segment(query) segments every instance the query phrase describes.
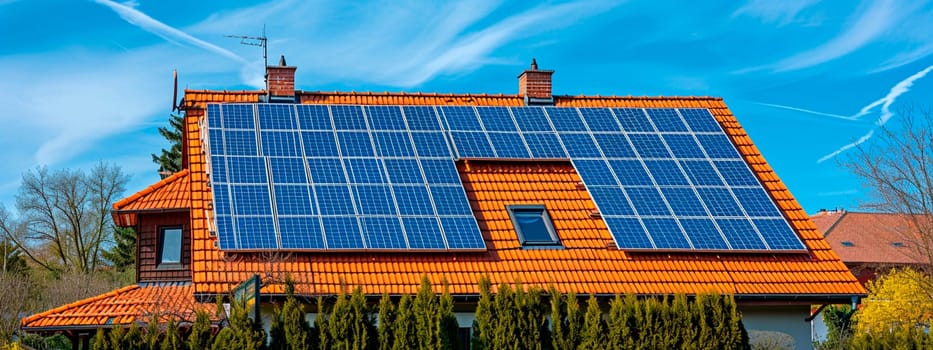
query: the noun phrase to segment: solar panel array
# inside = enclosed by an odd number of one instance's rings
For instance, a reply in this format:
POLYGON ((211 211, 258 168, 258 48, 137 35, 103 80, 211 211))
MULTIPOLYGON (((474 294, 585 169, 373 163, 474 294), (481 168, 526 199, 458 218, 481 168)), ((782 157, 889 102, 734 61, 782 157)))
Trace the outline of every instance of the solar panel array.
POLYGON ((486 249, 455 166, 456 159, 569 159, 581 177, 620 249, 644 250, 791 251, 806 249, 712 115, 705 109, 564 108, 551 107, 384 106, 261 104, 210 104, 207 117, 207 140, 216 225, 221 249, 238 250, 479 250, 486 249))

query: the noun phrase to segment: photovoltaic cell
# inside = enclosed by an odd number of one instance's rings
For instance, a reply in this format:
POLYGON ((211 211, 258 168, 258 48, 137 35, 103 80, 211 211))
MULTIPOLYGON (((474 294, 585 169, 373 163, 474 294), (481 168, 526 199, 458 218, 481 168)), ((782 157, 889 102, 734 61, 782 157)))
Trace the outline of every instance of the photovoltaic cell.
POLYGON ((383 157, 414 157, 414 152, 409 135, 407 132, 374 132, 377 154, 383 157))
POLYGON ((604 215, 619 215, 626 216, 635 214, 631 207, 627 201, 625 195, 620 187, 600 186, 594 186, 589 188, 589 192, 593 198, 594 202, 598 203, 600 213, 604 215))
POLYGON ((445 244, 443 240, 443 236, 439 224, 438 219, 434 218, 414 217, 403 217, 402 220, 410 247, 414 249, 441 250, 445 249, 445 244))
POLYGON ((402 131, 407 130, 401 110, 398 106, 366 106, 365 109, 371 130, 395 130, 402 131))
POLYGON ((301 135, 305 156, 310 157, 337 157, 339 156, 337 143, 333 131, 309 131, 307 132, 302 132, 301 135))
POLYGON ((722 132, 721 127, 707 109, 679 109, 680 112, 687 124, 693 132, 722 132))
POLYGON ((222 125, 223 129, 255 129, 255 125, 253 109, 253 105, 245 104, 225 104, 221 106, 221 112, 223 116, 222 125))
POLYGON ((312 216, 304 216, 278 217, 278 225, 280 229, 283 249, 296 249, 300 250, 311 249, 325 249, 324 241, 321 230, 320 218, 312 216))
POLYGON ((512 107, 511 110, 521 132, 553 132, 553 129, 550 124, 547 117, 544 113, 543 109, 538 107, 512 107))
POLYGON ((610 160, 610 165, 622 186, 652 186, 653 182, 644 168, 641 161, 637 160, 610 160))
POLYGON ((488 134, 494 148, 497 158, 504 159, 509 159, 530 158, 529 152, 521 136, 517 133, 492 132, 488 134))
POLYGON ((353 131, 342 131, 337 133, 338 142, 340 146, 340 151, 343 157, 370 157, 375 156, 369 132, 353 131))
POLYGON ((539 159, 565 159, 567 156, 560 142, 555 133, 525 133, 523 136, 531 152, 531 157, 539 159))
POLYGON ((414 106, 403 106, 403 112, 407 121, 408 128, 413 131, 439 131, 441 130, 437 115, 435 113, 434 107, 414 106))
POLYGON ((629 132, 654 132, 656 131, 642 109, 630 109, 614 108, 612 110, 620 124, 621 124, 624 131, 629 132))
POLYGON ((491 146, 486 133, 480 132, 470 132, 452 131, 451 135, 457 150, 458 156, 461 158, 495 158, 495 154, 491 146))
POLYGON ((579 110, 590 131, 597 132, 619 132, 620 130, 619 126, 614 117, 608 108, 580 108, 579 110))
POLYGON ((635 154, 631 146, 625 136, 620 133, 593 133, 594 136, 605 157, 610 158, 634 158, 635 154))
POLYGON ((455 131, 472 131, 479 132, 483 130, 475 112, 473 107, 445 106, 440 108, 443 113, 444 118, 447 122, 448 130, 455 131))
POLYGON ((451 158, 451 153, 449 149, 446 137, 443 133, 437 132, 414 132, 411 134, 418 157, 438 157, 451 158))
POLYGON ((329 110, 327 106, 319 105, 297 105, 297 118, 299 126, 301 130, 323 130, 332 132, 333 128, 329 110))
POLYGON ((641 158, 655 158, 670 159, 671 156, 661 139, 659 135, 653 134, 629 134, 629 138, 633 144, 636 151, 641 158))
POLYGON ((409 186, 392 186, 397 201, 400 215, 422 215, 427 216, 434 215, 435 211, 432 206, 431 200, 427 188, 422 185, 413 185, 409 186))
POLYGON ((553 124, 556 131, 560 133, 571 132, 584 132, 588 131, 576 109, 570 108, 563 108, 545 107, 544 109, 553 124))
POLYGON ((645 218, 643 222, 648 232, 651 236, 657 248, 666 249, 691 249, 690 244, 687 240, 675 219, 671 218, 645 218))
POLYGON ((661 132, 684 132, 688 131, 686 126, 680 117, 674 109, 664 109, 650 108, 645 110, 658 131, 661 132))
POLYGON ((649 249, 654 248, 648 236, 639 219, 633 218, 606 217, 604 220, 611 229, 619 247, 642 249, 649 249))
POLYGON ((304 184, 296 185, 277 184, 273 186, 275 196, 276 210, 276 215, 308 215, 316 212, 312 200, 313 198, 308 185, 304 184))
POLYGON ((591 134, 581 133, 567 133, 563 134, 559 134, 562 141, 571 159, 582 158, 602 158, 602 155, 593 140, 591 134))
POLYGON ((301 156, 301 151, 298 131, 261 131, 260 133, 263 156, 283 156, 294 157, 301 156))
POLYGON ((357 250, 364 246, 360 229, 357 219, 353 217, 322 217, 321 219, 325 234, 326 242, 328 248, 338 250, 342 249, 347 250, 357 250))
POLYGON ((452 249, 478 249, 485 246, 474 217, 471 216, 467 217, 441 217, 441 224, 448 246, 452 249))
POLYGON ((695 140, 692 135, 686 134, 662 134, 662 138, 669 147, 674 157, 681 159, 704 159, 706 158, 702 150, 699 145, 695 140))
POLYGON ((486 131, 495 132, 517 132, 517 130, 508 109, 504 107, 477 107, 476 109, 486 131))
POLYGON ((331 105, 330 107, 332 119, 335 127, 338 130, 367 130, 366 121, 364 117, 360 106, 338 105, 331 105))
POLYGON ((363 217, 361 219, 365 240, 368 248, 375 249, 403 249, 407 248, 400 220, 396 217, 363 217))
POLYGON ((261 130, 285 130, 296 131, 296 119, 294 111, 294 105, 282 104, 258 104, 258 114, 259 126, 261 130))

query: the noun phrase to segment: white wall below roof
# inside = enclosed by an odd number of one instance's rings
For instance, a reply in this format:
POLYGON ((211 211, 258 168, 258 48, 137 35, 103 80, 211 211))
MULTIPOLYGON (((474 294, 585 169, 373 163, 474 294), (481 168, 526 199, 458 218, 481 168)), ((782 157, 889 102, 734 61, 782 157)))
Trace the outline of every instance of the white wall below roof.
POLYGON ((740 305, 738 308, 742 315, 745 328, 749 330, 771 331, 785 333, 793 337, 795 342, 795 349, 812 349, 811 326, 805 319, 810 315, 810 305, 804 305, 758 306, 744 306, 740 305))

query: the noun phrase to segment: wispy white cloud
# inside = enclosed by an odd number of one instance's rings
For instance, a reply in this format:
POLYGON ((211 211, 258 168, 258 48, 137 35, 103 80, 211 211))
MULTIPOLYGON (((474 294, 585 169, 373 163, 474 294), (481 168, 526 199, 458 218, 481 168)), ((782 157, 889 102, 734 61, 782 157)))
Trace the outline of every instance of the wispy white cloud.
POLYGON ((804 51, 780 61, 771 68, 775 71, 793 71, 814 66, 840 58, 858 50, 879 38, 899 20, 902 14, 898 9, 898 5, 890 0, 871 1, 871 5, 863 9, 858 18, 851 22, 841 34, 821 45, 810 50, 804 51))
POLYGON ((180 30, 163 23, 136 9, 131 7, 132 3, 128 4, 122 4, 107 0, 93 0, 99 4, 105 6, 116 12, 122 18, 129 23, 158 36, 170 42, 177 44, 182 44, 184 43, 196 46, 232 60, 242 63, 246 63, 245 59, 228 50, 194 37, 180 30))
MULTIPOLYGON (((882 127, 894 116, 891 107, 898 97, 908 92, 914 83, 916 81, 924 77, 933 70, 933 64, 924 69, 895 84, 889 91, 887 95, 865 106, 856 114, 852 117, 858 118, 867 115, 873 111, 876 107, 881 106, 880 116, 874 123, 875 128, 882 127)), ((854 142, 847 144, 817 160, 817 163, 821 163, 833 158, 844 152, 865 142, 873 136, 875 129, 867 131, 868 132, 854 142)))
POLYGON ((847 116, 836 114, 816 111, 808 109, 801 108, 785 105, 757 102, 752 101, 752 103, 763 106, 788 110, 816 115, 829 117, 846 120, 853 121, 857 120, 859 118, 852 116, 847 116))
POLYGON ((933 54, 933 39, 931 41, 916 48, 908 51, 898 53, 884 62, 876 69, 870 70, 869 73, 876 73, 885 71, 903 66, 909 64, 933 54))
MULTIPOLYGON (((334 82, 348 82, 352 84, 375 84, 403 87, 417 86, 441 74, 461 74, 486 65, 513 61, 493 56, 496 50, 521 38, 531 37, 576 24, 581 20, 619 5, 616 1, 591 1, 548 4, 517 11, 495 11, 504 4, 492 1, 420 3, 403 1, 395 3, 371 3, 363 7, 349 3, 323 7, 311 2, 297 2, 289 6, 276 6, 272 3, 216 14, 185 29, 192 33, 229 33, 236 28, 260 28, 263 22, 269 23, 268 34, 273 43, 270 47, 270 56, 274 58, 284 51, 290 62, 301 62, 297 75, 306 84, 334 82), (294 37, 295 33, 301 33, 302 37, 294 37)), ((254 86, 261 77, 261 65, 252 65, 240 76, 254 86)))
POLYGON ((761 0, 750 0, 744 5, 733 12, 732 17, 736 17, 746 15, 756 17, 767 23, 776 23, 780 25, 785 25, 795 21, 800 13, 804 10, 816 4, 819 0, 789 0, 783 1, 761 0))

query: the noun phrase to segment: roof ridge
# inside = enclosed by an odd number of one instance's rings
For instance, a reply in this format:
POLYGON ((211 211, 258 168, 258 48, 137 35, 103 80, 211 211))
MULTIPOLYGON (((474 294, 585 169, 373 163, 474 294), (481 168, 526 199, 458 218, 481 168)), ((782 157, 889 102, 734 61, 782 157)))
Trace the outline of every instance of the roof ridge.
POLYGON ((21 325, 25 325, 33 321, 52 314, 59 313, 68 309, 85 305, 104 299, 140 288, 137 284, 133 284, 102 294, 83 299, 70 303, 39 313, 31 315, 22 319, 20 323, 21 325))
POLYGON ((137 192, 132 195, 114 203, 111 208, 115 211, 119 211, 123 207, 155 191, 175 182, 176 181, 185 177, 190 173, 189 169, 185 168, 163 179, 158 182, 147 187, 142 190, 137 192))
POLYGON ((847 211, 843 211, 841 215, 829 226, 823 234, 824 239, 829 236, 830 232, 850 213, 847 211))

